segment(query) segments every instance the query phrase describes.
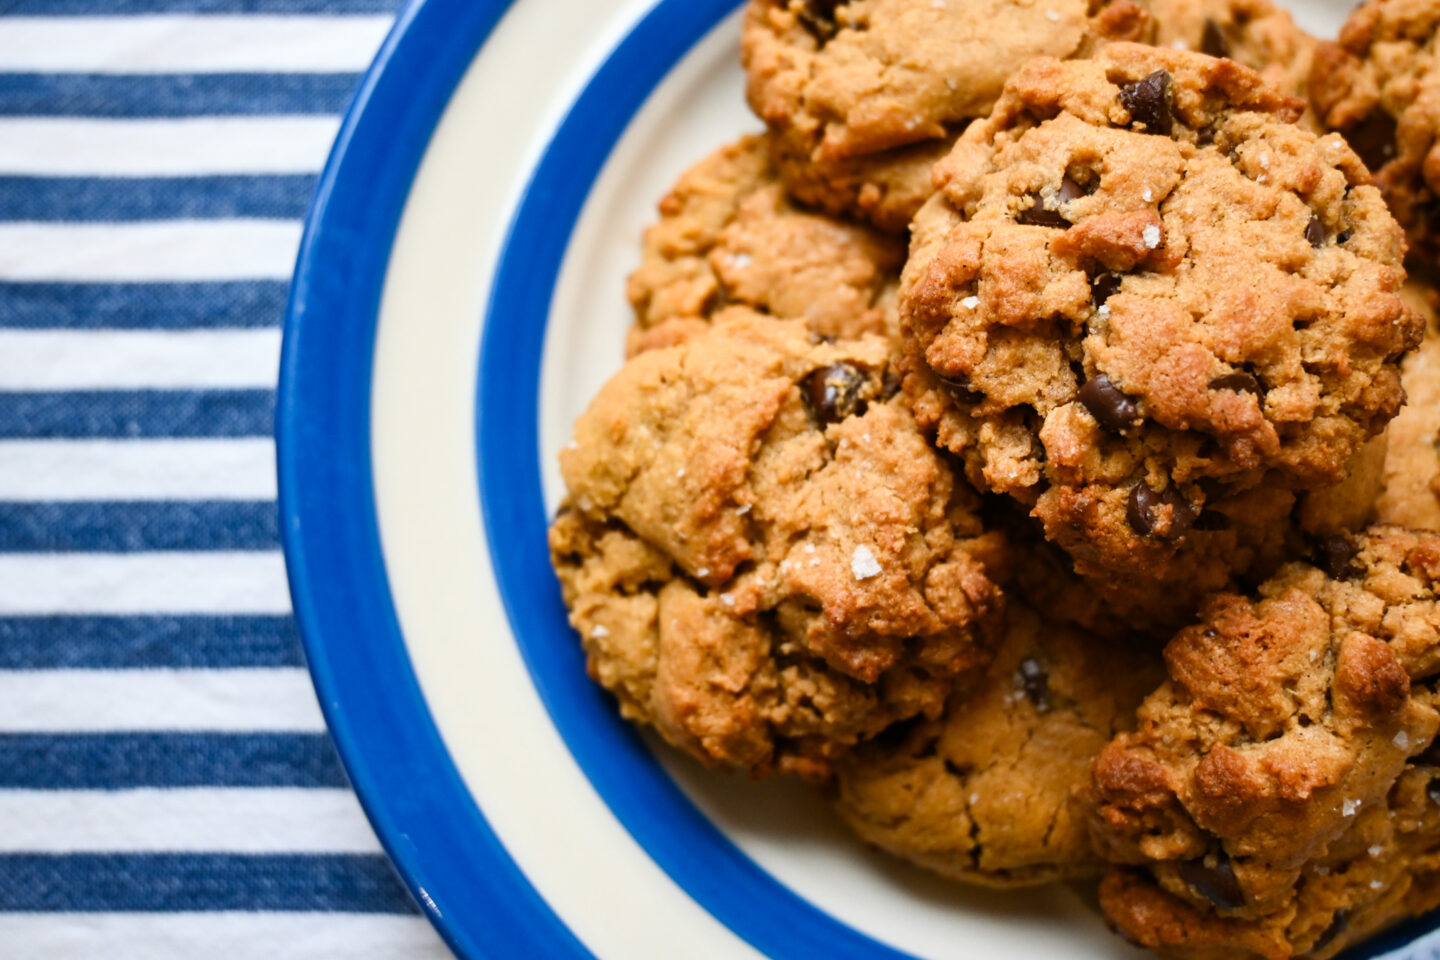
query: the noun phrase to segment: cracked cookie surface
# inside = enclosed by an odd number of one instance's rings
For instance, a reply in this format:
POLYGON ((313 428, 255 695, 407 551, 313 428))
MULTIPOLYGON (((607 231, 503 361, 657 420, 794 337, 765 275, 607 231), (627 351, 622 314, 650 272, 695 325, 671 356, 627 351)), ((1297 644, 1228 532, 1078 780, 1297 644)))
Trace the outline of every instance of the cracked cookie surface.
MULTIPOLYGON (((1432 685, 1440 666, 1440 535, 1376 525, 1355 538, 1337 536, 1317 543, 1315 563, 1290 563, 1260 588, 1258 601, 1234 594, 1217 595, 1203 606, 1199 623, 1180 632, 1164 650, 1169 679, 1140 706, 1136 731, 1116 737, 1096 758, 1093 775, 1097 799, 1094 835, 1100 853, 1118 864, 1104 886, 1101 901, 1112 920, 1130 937, 1171 957, 1260 956, 1279 959, 1341 944, 1336 915, 1382 899, 1398 873, 1345 875, 1338 865, 1354 860, 1354 837, 1367 837, 1366 848, 1383 842, 1364 822, 1372 809, 1385 821, 1405 771, 1425 757, 1439 722, 1432 685)), ((1383 921, 1357 918, 1351 938, 1383 921)), ((1390 921, 1404 914, 1376 907, 1390 921)), ((1387 856, 1410 856, 1404 845, 1387 856)))
POLYGON ((575 442, 560 455, 571 508, 552 529, 552 552, 575 627, 585 641, 591 673, 620 699, 625 715, 654 725, 666 738, 714 764, 760 772, 776 769, 821 776, 833 752, 908 716, 937 713, 956 678, 982 666, 993 654, 1000 596, 983 559, 997 544, 981 528, 975 496, 934 452, 886 380, 887 342, 879 337, 821 343, 798 321, 781 321, 733 306, 717 315, 710 329, 676 346, 637 355, 604 387, 575 425, 575 442))
POLYGON ((849 340, 867 333, 894 333, 894 291, 905 254, 904 243, 868 227, 801 209, 787 199, 770 162, 767 136, 747 136, 712 153, 685 173, 659 204, 661 219, 645 232, 641 266, 630 275, 627 291, 638 320, 629 337, 629 354, 672 344, 707 327, 711 316, 726 305, 740 304, 783 319, 802 319, 817 334, 849 340))
POLYGON ((941 719, 902 724, 849 754, 837 765, 837 811, 858 836, 889 852, 949 877, 986 886, 1015 887, 1098 874, 1103 865, 1092 851, 1087 831, 1090 760, 1115 733, 1132 726, 1135 707, 1163 676, 1157 653, 1141 644, 1092 637, 1071 626, 1046 621, 1033 610, 1012 600, 1007 608, 1005 637, 984 679, 955 693, 941 719))
POLYGON ((1440 330, 1436 323, 1435 292, 1412 281, 1405 288, 1407 299, 1426 320, 1424 339, 1418 348, 1405 357, 1402 364, 1402 383, 1408 396, 1406 404, 1388 427, 1389 449, 1384 463, 1383 488, 1376 503, 1375 518, 1380 522, 1440 531, 1440 435, 1440 330))
POLYGON ((1233 573, 1275 554, 1267 532, 1290 510, 1289 491, 1338 483, 1361 445, 1380 432, 1402 403, 1398 358, 1419 336, 1419 322, 1400 300, 1402 235, 1358 159, 1337 134, 1319 138, 1292 123, 1302 106, 1229 59, 1121 43, 1086 61, 1033 60, 1011 79, 991 118, 969 128, 935 173, 940 190, 917 215, 901 289, 901 324, 909 354, 906 387, 919 421, 963 459, 974 484, 1024 501, 1085 576, 1120 599, 1145 580, 1213 591, 1233 573))
POLYGON ((988 112, 1009 75, 1032 56, 1084 56, 1102 37, 1140 39, 1149 21, 1143 9, 1128 0, 1103 4, 1079 0, 1045 0, 1035 3, 998 0, 750 0, 741 44, 751 106, 776 136, 776 158, 787 186, 801 200, 830 212, 863 216, 884 229, 901 233, 930 190, 929 167, 967 122, 988 112))
POLYGON ((1436 44, 1440 21, 1440 5, 1431 0, 1368 0, 1354 11, 1341 30, 1338 41, 1324 41, 1316 48, 1309 89, 1317 115, 1327 129, 1341 130, 1373 173, 1393 212, 1408 234, 1412 253, 1434 264, 1440 252, 1436 236, 1440 197, 1440 149, 1435 145, 1440 128, 1440 44, 1436 44))

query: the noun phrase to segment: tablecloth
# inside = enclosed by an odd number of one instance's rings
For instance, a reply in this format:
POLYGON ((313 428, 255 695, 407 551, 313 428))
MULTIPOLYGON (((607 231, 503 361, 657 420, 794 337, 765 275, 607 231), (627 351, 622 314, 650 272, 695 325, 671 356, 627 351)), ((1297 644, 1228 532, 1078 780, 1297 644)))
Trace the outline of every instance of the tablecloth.
POLYGON ((347 783, 327 738, 298 646, 279 547, 272 421, 282 313, 304 213, 345 106, 392 20, 398 0, 0 0, 0 958, 88 959, 449 957, 394 876, 347 783))

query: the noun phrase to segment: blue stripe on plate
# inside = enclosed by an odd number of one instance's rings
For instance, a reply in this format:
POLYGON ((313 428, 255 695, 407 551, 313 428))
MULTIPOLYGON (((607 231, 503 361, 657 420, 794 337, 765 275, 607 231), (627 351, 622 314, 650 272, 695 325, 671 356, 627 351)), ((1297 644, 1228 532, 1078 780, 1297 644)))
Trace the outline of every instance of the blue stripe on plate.
POLYGON ((340 788, 348 784, 329 738, 323 734, 102 733, 98 734, 72 734, 0 735, 0 789, 99 790, 200 787, 273 788, 340 788))
POLYGON ((184 14, 389 14, 397 10, 402 0, 10 0, 4 6, 5 15, 38 15, 61 16, 86 15, 107 16, 163 13, 184 14))
POLYGON ((275 501, 167 502, 124 502, 42 503, 0 503, 0 552, 94 551, 99 552, 127 552, 151 550, 262 550, 279 548, 278 514, 275 501))
POLYGON ((304 665, 294 621, 289 616, 156 616, 57 616, 0 618, 0 669, 92 669, 291 667, 304 665))
POLYGON ((382 855, 84 854, 54 855, 0 854, 0 900, 11 911, 122 912, 233 911, 340 911, 356 913, 413 913, 418 912, 382 855))
POLYGON ((124 221, 245 217, 287 219, 304 217, 317 179, 311 175, 284 175, 280 176, 221 176, 174 178, 57 178, 10 176, 0 177, 0 212, 6 220, 41 221, 124 221))
POLYGON ((0 327, 58 329, 144 328, 171 329, 278 326, 283 318, 289 286, 287 281, 243 280, 237 281, 182 283, 0 283, 0 327))
POLYGON ((272 435, 274 390, 180 390, 170 391, 16 392, 0 392, 0 438, 254 437, 272 435))
POLYGON ((280 114, 338 114, 344 111, 360 80, 359 74, 250 74, 116 75, 62 74, 0 74, 0 116, 74 116, 118 118, 280 114))

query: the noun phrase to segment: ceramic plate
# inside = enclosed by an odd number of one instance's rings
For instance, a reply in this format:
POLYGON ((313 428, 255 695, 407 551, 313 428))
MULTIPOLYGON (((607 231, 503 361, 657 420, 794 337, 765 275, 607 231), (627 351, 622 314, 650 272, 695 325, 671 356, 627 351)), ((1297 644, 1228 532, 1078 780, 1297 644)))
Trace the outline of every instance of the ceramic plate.
MULTIPOLYGON (((408 887, 462 958, 947 958, 1142 957, 1106 932, 1085 890, 1057 887, 1003 897, 947 884, 862 848, 806 788, 783 782, 752 784, 703 770, 632 731, 589 679, 548 564, 544 530, 561 493, 555 458, 573 419, 620 362, 630 315, 623 288, 657 201, 688 165, 758 124, 744 106, 735 0, 424 0, 406 8, 368 76, 325 171, 300 256, 286 330, 279 417, 282 515, 294 602, 321 702, 354 786, 408 887)), ((1414 944, 1426 926, 1398 931, 1364 955, 1433 956, 1414 944)), ((1310 30, 1334 32, 1344 4, 1326 1, 1295 11, 1310 30)))

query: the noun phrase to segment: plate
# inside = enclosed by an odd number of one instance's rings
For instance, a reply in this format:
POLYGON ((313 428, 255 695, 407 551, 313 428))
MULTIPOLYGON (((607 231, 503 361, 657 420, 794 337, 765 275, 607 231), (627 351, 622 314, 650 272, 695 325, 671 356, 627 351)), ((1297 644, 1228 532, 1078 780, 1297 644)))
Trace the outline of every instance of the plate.
MULTIPOLYGON (((950 885, 865 849, 799 784, 741 782, 702 769, 624 725, 607 696, 589 681, 546 557, 545 527, 562 490, 554 461, 575 417, 619 363, 629 316, 623 285, 657 201, 684 168, 758 123, 744 108, 735 0, 419 0, 402 11, 343 124, 306 228, 287 317, 277 420, 283 534, 297 618, 322 706, 355 790, 410 891, 462 958, 865 958, 1118 958, 1143 956, 1106 932, 1085 891, 1061 886, 1005 897, 950 885)), ((1433 957, 1440 945, 1424 921, 1398 930, 1359 956, 1433 957)), ((1296 11, 1308 29, 1334 32, 1346 10, 1329 0, 1296 11)))

